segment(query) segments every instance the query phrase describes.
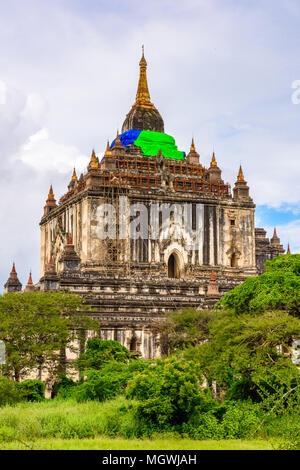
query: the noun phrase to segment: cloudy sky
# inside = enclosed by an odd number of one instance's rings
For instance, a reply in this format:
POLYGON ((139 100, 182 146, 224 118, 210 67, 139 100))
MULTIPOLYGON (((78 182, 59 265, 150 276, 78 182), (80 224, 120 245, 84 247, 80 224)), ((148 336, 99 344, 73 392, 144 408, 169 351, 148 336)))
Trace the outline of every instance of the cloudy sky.
POLYGON ((270 237, 275 225, 284 247, 290 242, 292 252, 300 252, 300 103, 300 36, 300 0, 151 0, 147 2, 136 0, 0 0, 0 263, 0 285, 4 284, 15 260, 20 280, 24 285, 32 268, 34 283, 39 280, 39 223, 51 182, 57 199, 65 192, 74 164, 79 173, 86 167, 93 147, 100 157, 105 148, 107 138, 112 140, 134 101, 138 77, 138 64, 143 43, 148 64, 148 79, 151 97, 164 119, 166 133, 173 135, 180 150, 188 151, 193 136, 203 164, 208 165, 213 148, 225 181, 234 184, 240 162, 256 206, 256 226, 265 227, 270 237))

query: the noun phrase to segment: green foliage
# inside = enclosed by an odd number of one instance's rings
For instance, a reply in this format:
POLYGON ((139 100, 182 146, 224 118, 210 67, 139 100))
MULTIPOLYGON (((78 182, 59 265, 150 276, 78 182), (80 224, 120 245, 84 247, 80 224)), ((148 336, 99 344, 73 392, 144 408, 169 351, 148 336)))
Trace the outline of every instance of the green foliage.
POLYGON ((268 310, 285 310, 292 314, 299 316, 300 308, 300 255, 286 255, 277 257, 272 260, 265 263, 266 269, 265 273, 255 278, 249 278, 243 283, 227 293, 216 305, 217 308, 233 309, 236 314, 248 313, 255 314, 268 310))
POLYGON ((227 402, 221 414, 219 412, 220 409, 217 407, 205 413, 201 413, 188 422, 183 425, 183 432, 195 439, 224 439, 245 438, 251 436, 251 434, 259 424, 261 418, 259 409, 254 407, 250 402, 227 402))
POLYGON ((20 394, 23 400, 30 401, 40 401, 44 400, 45 396, 45 385, 42 381, 34 379, 28 379, 18 384, 17 385, 17 386, 20 392, 20 394))
POLYGON ((3 376, 0 376, 0 405, 1 407, 10 404, 8 405, 14 404, 20 401, 21 400, 21 396, 19 391, 15 382, 3 376))
POLYGON ((297 377, 298 369, 282 351, 288 352, 294 336, 300 336, 300 320, 284 312, 267 312, 257 317, 247 314, 237 316, 231 312, 220 314, 212 324, 210 330, 209 341, 190 349, 185 352, 185 359, 195 361, 203 372, 205 377, 209 383, 215 382, 217 389, 226 391, 227 398, 237 400, 250 398, 255 401, 261 401, 264 384, 272 377, 283 376, 285 381, 289 377, 297 377))
POLYGON ((6 346, 6 364, 2 366, 3 373, 9 375, 13 373, 14 379, 18 381, 31 370, 43 365, 52 374, 60 368, 60 357, 57 352, 67 347, 74 351, 73 342, 80 328, 99 329, 99 323, 83 315, 90 312, 90 308, 83 304, 83 300, 77 295, 61 292, 50 292, 17 293, 11 293, 0 296, 0 340, 4 341, 6 346))
POLYGON ((146 361, 136 359, 134 362, 125 364, 117 361, 112 361, 102 365, 101 371, 95 370, 93 369, 85 371, 86 376, 86 380, 73 389, 72 397, 73 395, 77 401, 81 402, 89 400, 93 400, 104 401, 125 393, 125 390, 128 383, 137 373, 147 370, 151 365, 146 361))
POLYGON ((64 399, 69 398, 73 395, 74 387, 78 384, 64 374, 59 374, 59 375, 56 382, 53 387, 52 392, 52 396, 53 398, 57 396, 64 399))
POLYGON ((181 350, 185 348, 199 344, 208 337, 209 331, 209 326, 215 315, 214 311, 203 310, 203 311, 192 308, 189 308, 169 313, 165 321, 162 325, 163 330, 162 335, 164 342, 171 353, 177 350, 181 350))
POLYGON ((128 398, 138 400, 138 404, 136 408, 136 415, 144 424, 145 428, 149 428, 152 431, 156 429, 171 429, 175 426, 179 426, 197 411, 205 409, 211 400, 200 388, 201 382, 199 371, 192 362, 182 361, 178 361, 174 359, 169 359, 165 360, 157 360, 156 364, 146 371, 135 376, 128 386, 127 391, 128 398))
POLYGON ((85 352, 81 354, 77 361, 75 363, 81 372, 87 369, 93 369, 100 370, 103 366, 109 362, 114 361, 125 363, 129 360, 132 356, 128 350, 117 341, 107 340, 102 340, 98 338, 94 338, 87 341, 86 350, 85 352))

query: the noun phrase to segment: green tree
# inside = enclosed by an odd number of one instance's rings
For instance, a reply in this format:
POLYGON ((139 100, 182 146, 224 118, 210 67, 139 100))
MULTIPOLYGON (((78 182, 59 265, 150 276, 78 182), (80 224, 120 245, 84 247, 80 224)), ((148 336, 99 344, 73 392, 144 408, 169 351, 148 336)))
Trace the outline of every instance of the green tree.
POLYGON ((300 254, 286 255, 277 257, 272 260, 265 262, 266 272, 256 278, 250 277, 243 283, 227 293, 216 305, 216 308, 233 309, 236 314, 247 313, 257 314, 266 310, 285 310, 294 315, 300 316, 300 254))
POLYGON ((270 393, 278 386, 286 381, 290 382, 300 374, 297 368, 290 360, 289 355, 293 338, 300 336, 300 320, 290 315, 286 312, 268 312, 258 315, 245 314, 237 315, 233 312, 222 312, 211 324, 209 337, 207 342, 190 349, 185 352, 186 359, 193 360, 197 362, 209 384, 216 383, 219 389, 227 391, 227 398, 238 399, 252 398, 257 401, 262 400, 261 393, 267 388, 270 393))
POLYGON ((22 377, 35 368, 43 366, 52 374, 56 374, 61 365, 60 350, 67 348, 75 351, 74 341, 77 337, 79 329, 99 330, 99 323, 88 317, 91 311, 79 296, 69 293, 48 291, 50 292, 16 293, 11 293, 0 296, 0 340, 5 341, 6 351, 6 364, 2 366, 3 373, 13 377, 16 381, 20 381, 22 377))
POLYGON ((173 353, 176 351, 180 351, 188 347, 198 345, 208 338, 210 324, 215 317, 215 312, 207 310, 198 310, 194 308, 188 308, 186 309, 181 309, 177 311, 168 313, 167 318, 161 324, 161 332, 162 340, 166 349, 167 349, 169 353, 173 353))
POLYGON ((94 369, 98 370, 102 368, 106 364, 112 361, 122 362, 125 363, 133 357, 126 347, 122 346, 118 341, 108 340, 103 340, 99 338, 92 338, 88 339, 84 353, 80 354, 79 358, 75 362, 80 371, 83 371, 87 369, 94 369))

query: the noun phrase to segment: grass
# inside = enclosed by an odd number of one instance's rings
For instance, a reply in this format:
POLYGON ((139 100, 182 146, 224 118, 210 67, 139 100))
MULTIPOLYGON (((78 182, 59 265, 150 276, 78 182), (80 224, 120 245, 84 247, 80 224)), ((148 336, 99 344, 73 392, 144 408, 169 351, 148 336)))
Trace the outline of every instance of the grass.
POLYGON ((124 397, 119 397, 102 403, 95 401, 79 403, 72 399, 64 400, 57 399, 44 401, 39 403, 20 403, 14 406, 6 406, 0 409, 0 449, 19 449, 94 450, 215 450, 270 450, 279 445, 279 436, 272 434, 266 435, 262 434, 255 439, 192 440, 173 433, 165 433, 154 435, 150 438, 139 438, 139 428, 133 414, 127 409, 130 404, 124 397))
POLYGON ((106 439, 101 437, 92 439, 39 439, 35 441, 26 443, 28 447, 21 443, 16 441, 0 444, 0 449, 5 450, 22 450, 26 449, 39 450, 273 450, 275 441, 259 440, 222 440, 218 441, 208 440, 198 441, 200 440, 166 438, 156 439, 138 439, 134 440, 130 439, 106 439))

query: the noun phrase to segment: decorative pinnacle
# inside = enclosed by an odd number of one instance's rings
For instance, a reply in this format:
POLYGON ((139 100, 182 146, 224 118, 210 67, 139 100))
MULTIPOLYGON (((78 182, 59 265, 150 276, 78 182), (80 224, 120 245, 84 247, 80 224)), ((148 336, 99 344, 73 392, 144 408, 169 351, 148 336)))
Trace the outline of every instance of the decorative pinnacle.
POLYGON ((288 242, 287 254, 291 254, 290 247, 289 243, 288 242))
POLYGON ((212 158, 211 162, 210 167, 217 167, 217 161, 216 163, 215 153, 213 152, 212 158))
POLYGON ((136 100, 134 106, 140 106, 153 109, 155 108, 150 99, 150 95, 148 87, 146 71, 147 67, 147 63, 145 58, 144 55, 144 46, 142 46, 142 57, 139 63, 140 69, 140 73, 138 87, 136 96, 136 100))
POLYGON ((105 153, 105 156, 112 156, 112 153, 110 149, 109 141, 107 141, 107 145, 105 153))
POLYGON ((274 227, 273 239, 274 238, 278 238, 276 230, 276 227, 274 227))
POLYGON ((16 273, 15 264, 13 261, 13 265, 11 273, 16 273))
POLYGON ((68 243, 68 245, 72 245, 73 243, 71 232, 68 237, 67 245, 68 243))
POLYGON ((95 153, 94 149, 93 148, 90 162, 89 167, 93 169, 97 169, 99 166, 98 160, 95 153))
POLYGON ((210 282, 216 282, 216 279, 214 269, 212 269, 210 280, 210 282))
POLYGON ((117 130, 117 134, 113 148, 114 149, 116 147, 123 147, 123 146, 119 137, 119 133, 117 130))
POLYGON ((27 285, 32 285, 33 283, 32 279, 31 270, 30 272, 29 279, 27 285))
POLYGON ((52 186, 52 184, 51 184, 48 196, 48 200, 54 200, 54 194, 52 186))
POLYGON ((72 181, 75 182, 77 181, 77 177, 75 167, 74 168, 72 177, 72 181))
POLYGON ((242 182, 244 182, 245 181, 241 165, 240 166, 239 171, 237 179, 237 181, 242 182))
POLYGON ((53 258, 52 254, 50 255, 49 264, 54 264, 53 258))
POLYGON ((192 137, 192 144, 191 142, 190 152, 196 152, 195 145, 194 144, 194 140, 192 137))

